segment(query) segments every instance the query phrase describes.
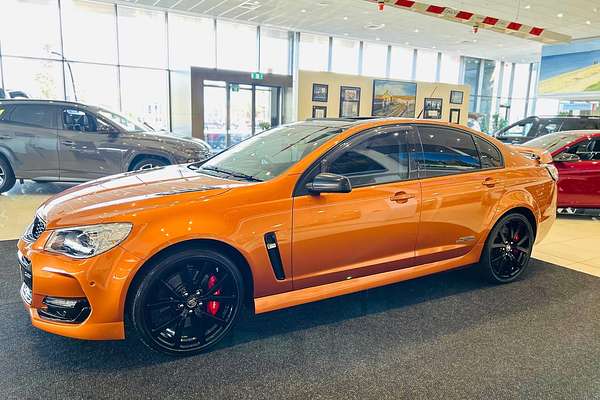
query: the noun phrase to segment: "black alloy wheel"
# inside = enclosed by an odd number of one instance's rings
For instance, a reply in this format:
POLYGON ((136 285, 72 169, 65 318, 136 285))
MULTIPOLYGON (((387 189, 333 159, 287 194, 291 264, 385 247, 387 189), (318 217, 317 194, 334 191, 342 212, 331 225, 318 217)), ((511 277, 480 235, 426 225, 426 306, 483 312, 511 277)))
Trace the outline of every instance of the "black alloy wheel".
POLYGON ((15 176, 11 167, 9 163, 5 161, 1 156, 0 159, 0 193, 6 192, 10 190, 15 185, 16 181, 15 176))
POLYGON ((131 168, 132 171, 146 170, 169 165, 170 164, 161 159, 152 157, 145 157, 136 162, 131 168))
POLYGON ((530 222, 523 214, 510 214, 499 220, 490 233, 482 255, 481 264, 482 270, 488 279, 495 283, 506 283, 514 281, 517 277, 521 275, 528 265, 530 258, 534 241, 534 233, 530 222))
POLYGON ((230 330, 239 315, 243 302, 243 283, 242 276, 233 262, 226 257, 212 250, 186 250, 167 257, 157 263, 143 279, 136 291, 133 299, 131 312, 133 325, 143 343, 154 349, 168 354, 183 355, 195 354, 206 350, 217 344, 230 330))

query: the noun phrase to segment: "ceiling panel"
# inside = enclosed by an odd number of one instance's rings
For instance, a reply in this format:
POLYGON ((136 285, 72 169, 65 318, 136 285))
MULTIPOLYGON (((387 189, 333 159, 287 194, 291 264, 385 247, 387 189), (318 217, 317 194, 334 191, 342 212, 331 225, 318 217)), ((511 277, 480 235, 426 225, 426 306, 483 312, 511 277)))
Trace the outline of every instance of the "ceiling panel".
MULTIPOLYGON (((518 62, 538 61, 542 44, 482 29, 475 35, 468 25, 446 21, 404 10, 388 7, 382 12, 377 11, 376 4, 363 0, 141 0, 102 0, 107 2, 123 4, 133 4, 240 21, 302 31, 373 41, 380 41, 398 45, 431 48, 480 57, 518 62), (369 25, 384 25, 380 30, 370 30, 365 27, 369 25)), ((600 0, 436 0, 433 4, 460 9, 504 19, 513 20, 529 25, 542 27, 577 38, 600 36, 600 0)))

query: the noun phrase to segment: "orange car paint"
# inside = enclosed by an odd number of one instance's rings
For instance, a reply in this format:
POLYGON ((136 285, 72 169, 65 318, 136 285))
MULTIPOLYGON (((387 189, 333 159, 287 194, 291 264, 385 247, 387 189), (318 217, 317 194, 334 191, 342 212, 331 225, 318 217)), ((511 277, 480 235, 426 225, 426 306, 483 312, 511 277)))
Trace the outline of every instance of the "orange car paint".
MULTIPOLYGON (((46 231, 33 243, 18 241, 19 251, 31 260, 33 272, 33 302, 29 309, 33 325, 49 332, 83 339, 123 339, 125 334, 123 321, 128 290, 136 274, 151 258, 170 246, 190 240, 216 241, 235 250, 246 262, 252 275, 252 292, 256 312, 260 313, 409 279, 478 262, 488 232, 504 213, 515 208, 525 208, 535 215, 538 242, 546 235, 555 218, 556 185, 538 161, 525 158, 516 150, 488 137, 502 151, 505 168, 440 177, 428 178, 358 188, 347 194, 338 193, 293 197, 292 193, 301 174, 322 154, 350 136, 373 127, 397 124, 449 124, 431 121, 382 119, 366 121, 350 127, 308 155, 281 175, 267 182, 243 182, 200 175, 182 165, 106 178, 75 187, 46 201, 38 211, 48 222, 46 231), (129 221, 134 226, 128 238, 117 247, 89 259, 78 260, 44 251, 43 246, 54 228, 129 221), (82 323, 74 325, 43 320, 37 313, 46 295, 62 297, 87 297, 92 307, 91 315, 82 323), (276 231, 286 280, 276 281, 264 246, 263 234, 276 231)), ((460 127, 476 135, 482 134, 460 127)))

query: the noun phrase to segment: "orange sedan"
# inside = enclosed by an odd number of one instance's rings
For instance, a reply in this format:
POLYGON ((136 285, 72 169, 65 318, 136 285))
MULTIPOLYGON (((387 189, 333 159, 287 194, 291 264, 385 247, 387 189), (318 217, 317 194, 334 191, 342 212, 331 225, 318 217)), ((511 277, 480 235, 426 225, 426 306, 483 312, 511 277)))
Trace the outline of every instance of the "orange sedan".
POLYGON ((147 346, 171 354, 191 354, 214 346, 229 332, 245 305, 257 314, 380 286, 475 263, 485 278, 502 284, 517 279, 528 264, 534 243, 543 239, 556 217, 556 172, 547 153, 522 153, 486 135, 455 125, 419 120, 394 119, 342 120, 308 120, 263 132, 204 162, 122 174, 80 185, 49 199, 38 210, 34 220, 17 246, 23 284, 20 291, 34 326, 53 333, 81 339, 123 339, 126 333, 137 335, 147 346))

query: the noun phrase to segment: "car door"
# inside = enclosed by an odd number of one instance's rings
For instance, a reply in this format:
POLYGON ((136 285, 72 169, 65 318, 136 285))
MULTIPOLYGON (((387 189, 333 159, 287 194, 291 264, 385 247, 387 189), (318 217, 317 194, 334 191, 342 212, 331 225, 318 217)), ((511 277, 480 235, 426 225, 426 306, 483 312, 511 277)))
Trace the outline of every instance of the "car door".
POLYGON ((565 207, 600 208, 600 137, 594 137, 590 138, 586 138, 574 144, 563 152, 567 153, 579 155, 579 161, 555 161, 554 163, 559 172, 559 180, 558 185, 559 197, 558 201, 560 206, 565 207))
POLYGON ((91 112, 75 107, 62 107, 60 114, 59 144, 60 172, 61 180, 84 181, 122 172, 123 156, 125 150, 119 139, 119 134, 116 128, 91 112))
POLYGON ((493 144, 479 137, 458 129, 440 126, 419 126, 419 135, 422 145, 421 157, 417 158, 422 193, 421 220, 415 253, 417 265, 444 260, 465 255, 483 238, 484 232, 494 215, 496 205, 504 191, 501 176, 502 159, 499 151, 493 144), (488 155, 480 158, 479 153, 488 155), (477 138, 478 146, 473 139, 477 138))
POLYGON ((8 152, 12 154, 14 164, 13 167, 18 177, 45 180, 59 180, 59 164, 58 159, 56 117, 58 106, 39 103, 23 103, 12 106, 2 121, 2 128, 0 134, 0 146, 5 146, 8 152))
POLYGON ((420 186, 409 150, 414 130, 406 126, 389 128, 378 128, 361 133, 341 144, 310 169, 300 183, 294 198, 293 213, 293 241, 292 258, 295 289, 324 284, 406 267, 412 266, 420 212, 420 186), (351 193, 324 193, 316 195, 307 192, 303 187, 319 172, 335 173, 349 178, 353 187, 351 193))

